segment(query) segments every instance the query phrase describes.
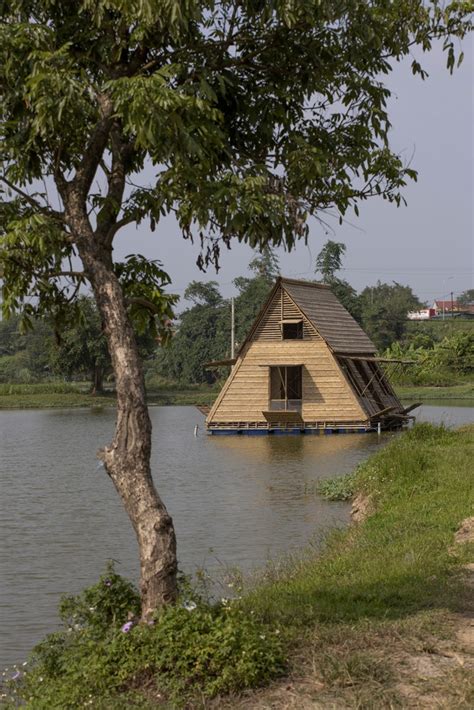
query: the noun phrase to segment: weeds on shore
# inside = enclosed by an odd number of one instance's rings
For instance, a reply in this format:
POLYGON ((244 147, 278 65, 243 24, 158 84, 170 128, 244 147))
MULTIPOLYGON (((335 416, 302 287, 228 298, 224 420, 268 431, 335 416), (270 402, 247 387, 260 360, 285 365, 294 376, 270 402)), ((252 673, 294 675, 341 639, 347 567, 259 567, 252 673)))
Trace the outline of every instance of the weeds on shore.
POLYGON ((322 480, 319 483, 317 487, 317 492, 323 497, 331 501, 347 501, 353 498, 355 494, 355 487, 356 473, 352 472, 348 474, 334 478, 322 480))

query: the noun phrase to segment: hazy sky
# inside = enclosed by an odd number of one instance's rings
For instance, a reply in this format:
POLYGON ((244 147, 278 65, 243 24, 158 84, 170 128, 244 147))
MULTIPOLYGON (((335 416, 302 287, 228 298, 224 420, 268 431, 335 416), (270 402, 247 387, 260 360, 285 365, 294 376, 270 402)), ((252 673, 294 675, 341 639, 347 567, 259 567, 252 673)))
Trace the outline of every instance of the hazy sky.
MULTIPOLYGON (((409 206, 397 208, 376 197, 360 206, 360 217, 350 216, 350 222, 340 226, 334 218, 334 233, 328 237, 316 220, 311 223, 308 248, 301 242, 291 254, 278 250, 282 275, 300 278, 314 278, 314 259, 327 238, 344 242, 347 248, 342 275, 358 290, 377 281, 395 281, 410 285, 422 300, 429 301, 473 287, 474 249, 473 209, 474 191, 473 168, 473 112, 474 54, 472 40, 463 42, 465 60, 452 77, 446 69, 446 56, 439 47, 429 54, 421 55, 422 65, 430 74, 426 81, 412 75, 409 60, 397 66, 387 82, 394 95, 390 103, 393 148, 409 160, 413 154, 412 165, 419 173, 418 182, 409 184, 404 192, 409 206)), ((230 252, 223 248, 219 275, 212 269, 203 275, 195 264, 199 249, 181 238, 174 219, 168 218, 151 234, 145 221, 137 229, 130 228, 117 237, 115 257, 138 252, 162 261, 173 281, 173 291, 182 294, 190 280, 218 280, 225 296, 233 295, 232 279, 245 273, 252 254, 251 249, 236 244, 230 252)))

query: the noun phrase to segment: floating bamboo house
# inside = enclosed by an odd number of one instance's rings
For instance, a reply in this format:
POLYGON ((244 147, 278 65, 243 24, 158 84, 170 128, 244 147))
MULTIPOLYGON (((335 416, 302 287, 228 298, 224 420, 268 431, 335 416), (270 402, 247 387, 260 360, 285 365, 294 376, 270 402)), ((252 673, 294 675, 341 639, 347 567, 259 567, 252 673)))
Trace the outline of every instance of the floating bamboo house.
POLYGON ((381 358, 377 358, 374 344, 326 285, 279 277, 234 360, 215 362, 214 366, 228 364, 233 365, 230 375, 207 416, 206 425, 209 434, 310 433, 329 433, 369 431, 399 427, 408 417, 380 366, 381 358))

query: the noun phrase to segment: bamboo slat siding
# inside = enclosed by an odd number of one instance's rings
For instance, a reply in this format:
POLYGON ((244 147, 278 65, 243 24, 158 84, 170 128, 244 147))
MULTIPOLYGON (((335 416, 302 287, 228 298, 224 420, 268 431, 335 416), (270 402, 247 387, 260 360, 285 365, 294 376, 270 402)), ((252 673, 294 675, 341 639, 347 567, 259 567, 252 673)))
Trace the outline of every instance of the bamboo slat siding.
POLYGON ((308 339, 321 340, 321 337, 309 321, 303 315, 301 311, 294 303, 288 295, 280 290, 275 296, 265 311, 261 320, 252 336, 251 340, 274 341, 282 341, 281 321, 286 319, 299 318, 303 318, 303 338, 308 339))
POLYGON ((303 339, 312 340, 323 340, 317 332, 313 325, 309 322, 307 318, 303 316, 302 312, 290 297, 287 292, 283 290, 282 292, 283 296, 283 303, 282 320, 286 319, 299 318, 303 317, 303 339))
POLYGON ((212 424, 238 422, 256 422, 264 420, 262 412, 269 409, 269 365, 300 365, 304 363, 302 376, 303 398, 302 416, 305 421, 321 420, 358 421, 368 418, 357 401, 324 342, 293 341, 281 341, 277 351, 272 343, 257 341, 250 343, 232 373, 232 379, 221 401, 217 400, 215 408, 209 415, 208 422, 212 424))
POLYGON ((267 341, 281 341, 281 328, 280 324, 282 305, 282 296, 281 291, 279 291, 269 305, 264 314, 252 338, 267 341))

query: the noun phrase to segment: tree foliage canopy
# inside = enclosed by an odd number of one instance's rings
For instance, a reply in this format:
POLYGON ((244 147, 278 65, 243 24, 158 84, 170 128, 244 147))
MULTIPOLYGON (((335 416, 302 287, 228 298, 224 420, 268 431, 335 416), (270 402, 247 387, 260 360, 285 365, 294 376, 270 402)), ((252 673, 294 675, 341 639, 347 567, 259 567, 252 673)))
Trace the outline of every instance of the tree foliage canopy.
POLYGON ((256 254, 249 264, 249 269, 258 277, 265 279, 270 284, 272 284, 280 274, 279 260, 274 250, 267 244, 262 248, 261 252, 256 254))
POLYGON ((107 344, 98 312, 92 299, 81 296, 78 300, 77 307, 78 319, 74 324, 64 330, 58 343, 52 354, 52 368, 55 373, 65 375, 69 377, 76 373, 86 374, 86 377, 91 379, 93 391, 98 392, 102 391, 104 378, 111 368, 107 344))
POLYGON ((316 259, 316 272, 321 273, 323 282, 328 283, 336 277, 336 272, 340 270, 342 266, 342 258, 346 251, 346 247, 344 243, 328 240, 319 253, 316 259))
POLYGON ((474 303, 474 289, 467 289, 458 296, 456 300, 461 305, 470 305, 474 303))
MULTIPOLYGON (((85 201, 96 239, 108 253, 116 232, 126 224, 148 219, 152 231, 166 213, 175 212, 184 237, 201 239, 200 265, 218 262, 219 246, 234 237, 255 247, 269 243, 291 247, 297 237, 307 235, 307 215, 321 217, 328 208, 342 214, 374 194, 399 204, 405 180, 415 175, 389 147, 387 101, 391 93, 383 81, 395 62, 410 53, 414 44, 427 51, 435 38, 443 37, 449 70, 455 66, 454 38, 463 36, 470 27, 470 2, 453 2, 444 7, 438 1, 404 0, 395 3, 321 0, 219 0, 107 0, 67 3, 50 0, 15 0, 2 6, 0 70, 3 92, 2 151, 2 184, 5 191, 1 219, 6 311, 33 306, 24 302, 29 293, 49 312, 68 301, 84 277, 68 266, 69 287, 63 282, 64 262, 74 257, 78 238, 65 205, 74 183, 77 199, 85 201), (146 161, 152 162, 155 177, 151 182, 140 178, 146 161), (50 198, 44 179, 54 180, 61 198, 50 198)), ((159 303, 159 278, 144 301, 159 303)), ((412 70, 424 77, 422 67, 413 59, 412 70)))
POLYGON ((409 286, 404 286, 395 282, 389 284, 378 281, 376 285, 366 287, 359 296, 360 302, 362 325, 369 336, 380 351, 385 350, 393 342, 402 338, 406 328, 408 311, 417 310, 423 306, 409 286))

